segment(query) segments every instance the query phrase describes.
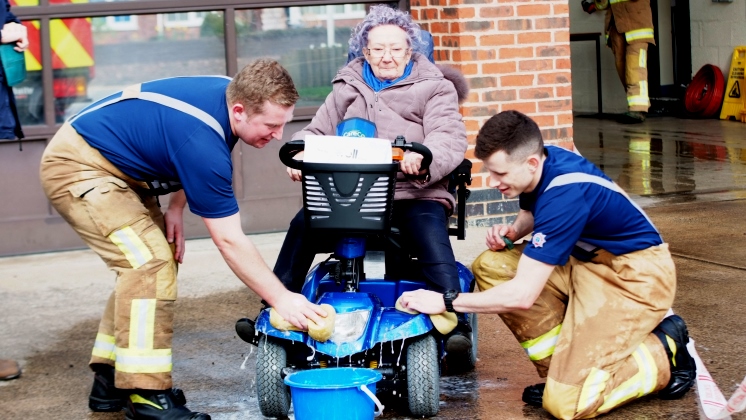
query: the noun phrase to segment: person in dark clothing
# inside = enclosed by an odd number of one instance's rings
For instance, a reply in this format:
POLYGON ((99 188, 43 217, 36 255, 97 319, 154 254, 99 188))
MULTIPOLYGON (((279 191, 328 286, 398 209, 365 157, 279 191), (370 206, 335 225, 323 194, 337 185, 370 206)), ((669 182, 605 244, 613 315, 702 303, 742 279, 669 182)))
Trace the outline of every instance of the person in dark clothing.
MULTIPOLYGON (((3 68, 0 65, 0 139, 21 139, 24 137, 17 111, 14 94, 11 87, 8 85, 3 68)), ((5 44, 15 43, 14 49, 19 52, 24 51, 28 48, 29 44, 26 27, 21 24, 19 19, 9 10, 11 6, 8 0, 4 0, 5 7, 0 9, 0 19, 3 23, 3 27, 0 31, 0 43, 5 44)))

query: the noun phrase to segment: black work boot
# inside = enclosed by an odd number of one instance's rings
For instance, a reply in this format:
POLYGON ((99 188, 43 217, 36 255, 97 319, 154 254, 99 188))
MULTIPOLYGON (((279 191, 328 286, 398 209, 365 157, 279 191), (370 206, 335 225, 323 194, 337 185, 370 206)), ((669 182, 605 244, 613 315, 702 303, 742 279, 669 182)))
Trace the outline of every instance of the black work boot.
POLYGON ((629 111, 619 116, 618 121, 623 124, 636 124, 643 123, 646 119, 646 113, 639 111, 629 111))
POLYGON ((447 353, 451 355, 468 355, 472 348, 472 329, 465 314, 457 313, 458 323, 454 330, 447 335, 446 338, 445 348, 447 353))
POLYGON ((129 395, 125 409, 125 418, 129 420, 209 420, 212 418, 207 414, 198 412, 194 412, 185 407, 185 398, 181 390, 175 388, 168 390, 135 390, 129 395))
POLYGON ((258 346, 259 341, 260 337, 256 332, 255 325, 255 321, 248 318, 242 318, 237 321, 235 325, 235 329, 237 334, 242 340, 255 346, 258 346))
POLYGON ((525 388, 522 395, 522 401, 527 404, 531 406, 538 407, 542 407, 543 403, 543 395, 545 388, 546 383, 541 383, 539 384, 531 385, 525 388))
POLYGON ((696 366, 694 360, 689 353, 686 345, 689 340, 688 332, 685 324, 682 318, 677 315, 673 315, 664 319, 653 331, 653 332, 661 341, 668 357, 671 374, 670 380, 666 387, 658 392, 658 396, 662 399, 676 399, 680 398, 689 390, 696 380, 696 366))
MULTIPOLYGON (((89 399, 89 408, 95 412, 120 412, 127 402, 127 394, 133 390, 122 390, 115 387, 115 367, 105 364, 92 364, 91 367, 94 372, 94 380, 89 399)), ((173 387, 171 391, 176 405, 186 405, 186 400, 183 391, 173 387)))
POLYGON ((92 364, 91 367, 94 372, 94 379, 92 388, 89 397, 89 408, 95 412, 115 412, 119 411, 123 408, 125 395, 120 390, 115 387, 115 370, 113 366, 105 364, 92 364))

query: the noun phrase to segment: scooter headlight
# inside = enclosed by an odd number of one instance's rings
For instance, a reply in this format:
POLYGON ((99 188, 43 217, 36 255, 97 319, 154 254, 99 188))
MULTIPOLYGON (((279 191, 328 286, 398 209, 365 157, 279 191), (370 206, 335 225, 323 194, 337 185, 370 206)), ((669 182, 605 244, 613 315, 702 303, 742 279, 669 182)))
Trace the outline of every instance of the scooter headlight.
POLYGON ((370 310, 359 310, 357 311, 336 314, 334 329, 331 339, 332 342, 339 343, 354 342, 360 338, 364 332, 370 316, 370 310))

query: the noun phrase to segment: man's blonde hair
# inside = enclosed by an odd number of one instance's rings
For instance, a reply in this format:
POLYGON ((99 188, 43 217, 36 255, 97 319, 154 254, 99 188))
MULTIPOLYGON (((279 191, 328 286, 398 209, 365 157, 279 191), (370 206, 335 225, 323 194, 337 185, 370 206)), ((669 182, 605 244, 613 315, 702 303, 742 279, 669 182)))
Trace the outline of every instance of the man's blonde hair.
POLYGON ((263 106, 266 101, 285 107, 290 107, 298 101, 299 95, 289 73, 275 60, 264 58, 255 60, 244 67, 232 80, 227 87, 226 94, 229 105, 239 103, 243 105, 249 114, 258 114, 263 112, 263 106))

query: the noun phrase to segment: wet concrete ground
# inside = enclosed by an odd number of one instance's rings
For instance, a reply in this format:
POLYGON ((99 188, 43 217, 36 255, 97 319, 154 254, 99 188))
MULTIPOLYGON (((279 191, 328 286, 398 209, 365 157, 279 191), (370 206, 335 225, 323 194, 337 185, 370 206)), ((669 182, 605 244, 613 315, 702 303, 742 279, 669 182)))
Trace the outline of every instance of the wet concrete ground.
MULTIPOLYGON (((674 310, 686 320, 699 353, 727 399, 746 374, 746 364, 743 360, 746 283, 746 234, 744 190, 746 123, 652 118, 642 125, 624 126, 610 121, 576 117, 574 130, 576 144, 581 153, 601 167, 643 206, 671 246, 677 266, 679 285, 674 310)), ((112 285, 112 276, 90 250, 0 259, 0 357, 15 358, 25 368, 21 379, 0 383, 0 419, 123 419, 123 414, 89 413, 86 403, 92 377, 87 364, 100 313, 112 285)), ((174 342, 174 376, 176 385, 185 390, 191 408, 210 413, 214 419, 262 419, 257 407, 254 378, 255 349, 236 337, 233 326, 236 319, 256 314, 259 301, 234 278, 209 240, 188 241, 186 260, 181 269, 174 342)), ((475 372, 441 379, 441 409, 437 419, 550 419, 543 410, 525 406, 519 399, 524 387, 540 381, 523 351, 496 315, 479 315, 479 360, 475 372)), ((663 401, 650 396, 604 416, 609 419, 702 419, 693 390, 680 401, 663 401)), ((466 241, 453 241, 458 259, 468 265, 483 249, 484 229, 470 227, 466 241)), ((283 234, 252 235, 267 262, 273 265, 283 234)), ((406 413, 389 406, 381 418, 406 420, 406 413)), ((746 418, 742 413, 733 418, 746 418)))

